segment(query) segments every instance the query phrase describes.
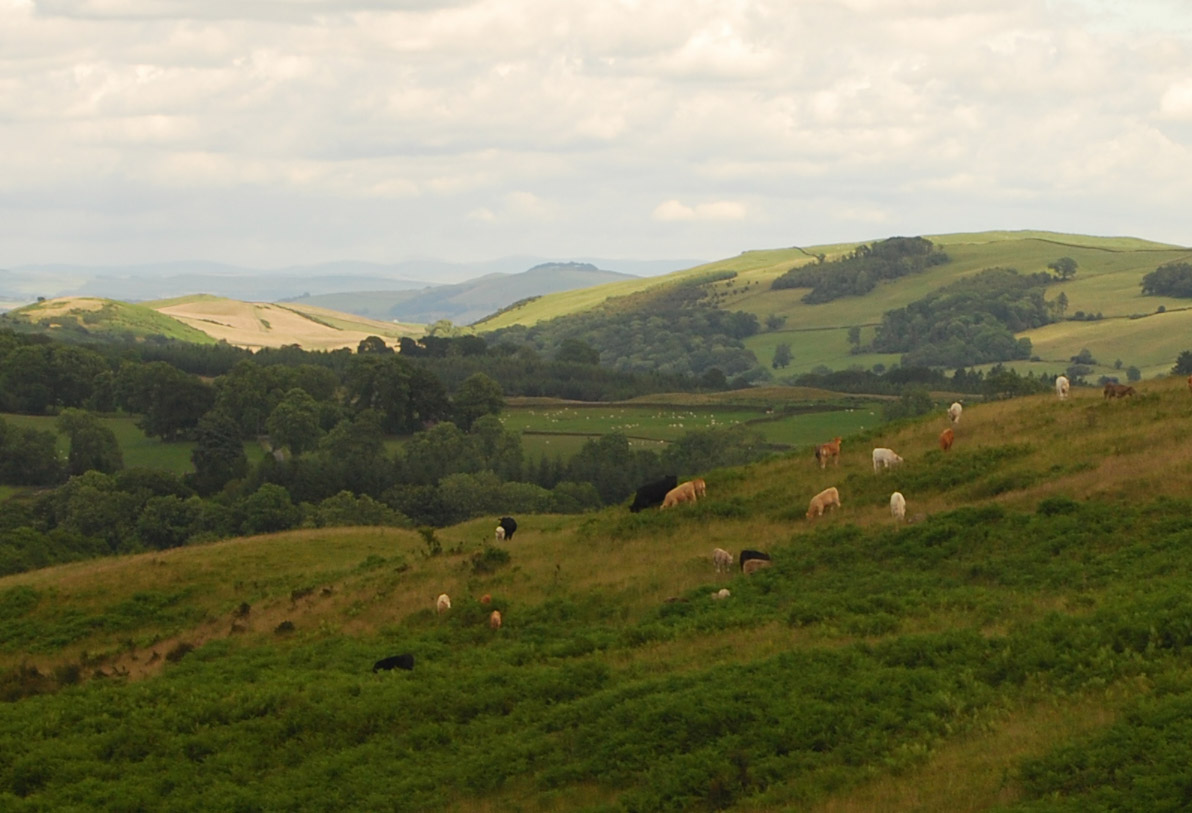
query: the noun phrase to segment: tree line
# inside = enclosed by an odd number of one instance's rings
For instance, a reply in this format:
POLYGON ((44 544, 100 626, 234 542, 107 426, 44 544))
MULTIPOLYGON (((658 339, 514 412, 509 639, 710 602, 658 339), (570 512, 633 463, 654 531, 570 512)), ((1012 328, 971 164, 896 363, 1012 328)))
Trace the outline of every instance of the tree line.
MULTIPOLYGON (((56 415, 55 432, 25 428, 0 419, 0 484, 45 488, 31 499, 10 499, 0 523, 0 572, 12 572, 84 556, 170 547, 198 540, 341 523, 445 526, 487 513, 582 511, 622 501, 641 483, 669 472, 688 472, 755 459, 767 452, 762 436, 740 427, 693 431, 659 453, 632 449, 623 434, 591 440, 571 459, 526 460, 518 433, 505 430, 498 416, 506 404, 502 386, 471 363, 483 358, 512 359, 518 354, 492 354, 471 336, 466 354, 454 341, 420 343, 408 358, 367 339, 355 354, 276 353, 266 364, 246 356, 210 381, 160 360, 142 361, 36 337, 0 333, 0 411, 56 415), (144 433, 164 441, 193 440, 192 471, 184 477, 162 471, 125 468, 118 440, 99 414, 133 414, 144 433), (448 386, 429 362, 467 377, 448 386), (258 460, 250 460, 244 448, 258 440, 263 446, 258 460), (69 453, 62 459, 56 451, 57 435, 67 437, 69 453)), ((546 362, 523 355, 521 365, 558 370, 599 368, 577 361, 546 362)))
POLYGON ((588 361, 623 373, 695 380, 701 388, 716 389, 744 387, 769 375, 742 341, 761 329, 756 315, 717 308, 708 298, 707 283, 735 278, 737 272, 723 271, 693 276, 682 281, 609 300, 589 311, 548 320, 532 326, 516 325, 484 334, 491 344, 528 347, 545 356, 577 359, 576 348, 589 348, 588 361))
POLYGON ((888 353, 901 352, 903 366, 928 366, 953 367, 1031 358, 1031 342, 1028 338, 1016 339, 1014 333, 1054 322, 1054 309, 1044 298, 1044 289, 1054 278, 1044 273, 1023 275, 1010 268, 990 268, 970 277, 955 281, 904 307, 885 312, 866 351, 888 353))
POLYGON ((771 283, 772 289, 811 288, 801 299, 806 304, 821 304, 846 296, 863 296, 873 290, 879 282, 895 279, 946 263, 950 260, 949 256, 924 237, 894 237, 879 242, 861 245, 843 257, 826 263, 821 255, 817 264, 793 267, 771 283))

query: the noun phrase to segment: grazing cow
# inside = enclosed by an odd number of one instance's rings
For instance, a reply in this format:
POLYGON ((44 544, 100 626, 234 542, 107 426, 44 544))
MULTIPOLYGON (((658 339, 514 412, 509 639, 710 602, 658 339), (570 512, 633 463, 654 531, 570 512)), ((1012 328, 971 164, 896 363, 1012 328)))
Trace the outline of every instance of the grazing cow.
POLYGON ((1066 400, 1069 394, 1070 384, 1069 380, 1066 376, 1058 375, 1055 381, 1055 386, 1057 397, 1061 400, 1066 400))
POLYGON ((635 513, 663 502, 667 493, 678 485, 677 475, 668 475, 658 480, 641 486, 636 491, 634 500, 629 507, 630 511, 635 513))
POLYGON ((900 522, 905 519, 906 511, 906 500, 901 492, 896 491, 892 493, 890 500, 890 510, 893 517, 900 522))
POLYGON ((503 526, 498 525, 495 530, 495 540, 499 542, 505 540, 505 530, 503 526))
POLYGON ((751 575, 758 570, 770 567, 772 564, 771 560, 767 559, 750 559, 745 562, 743 569, 743 573, 747 576, 751 575))
POLYGON ((704 479, 700 478, 697 478, 692 481, 695 491, 696 497, 699 499, 706 497, 706 483, 704 479))
POLYGON ((739 565, 743 572, 747 562, 753 560, 764 560, 769 561, 771 558, 769 554, 760 551, 745 549, 740 552, 739 557, 739 565))
POLYGON ((381 659, 374 664, 372 670, 374 673, 384 670, 386 671, 394 669, 412 670, 414 667, 414 656, 409 653, 404 653, 381 659))
POLYGON ((941 433, 939 437, 939 443, 941 450, 945 452, 949 451, 953 444, 955 435, 952 428, 946 428, 941 433))
POLYGON ((841 505, 839 494, 836 487, 828 487, 813 497, 810 502, 806 517, 811 518, 822 516, 826 509, 833 506, 839 508, 841 505))
POLYGON ((436 600, 436 611, 438 614, 442 614, 451 608, 451 601, 449 597, 446 593, 443 593, 438 596, 436 600))
POLYGON ((904 460, 891 449, 878 447, 874 449, 872 453, 873 467, 875 474, 881 469, 887 469, 891 466, 901 464, 904 460))
POLYGON ((480 603, 485 604, 490 604, 492 599, 491 600, 491 595, 486 593, 480 599, 480 603))
POLYGON ((696 502, 698 498, 695 484, 691 480, 679 485, 667 493, 660 508, 660 510, 675 506, 687 502, 696 502))
POLYGON ((713 561, 716 572, 726 572, 731 568, 732 558, 732 554, 724 549, 718 547, 713 550, 713 561))
POLYGON ((502 538, 511 541, 518 526, 517 522, 514 518, 507 516, 499 517, 499 526, 504 532, 503 536, 497 538, 502 538))
POLYGON ((723 588, 718 591, 715 591, 710 594, 713 600, 722 600, 728 598, 731 594, 727 588, 723 588))
POLYGON ((963 408, 959 402, 953 402, 947 411, 948 416, 952 425, 957 425, 960 419, 963 408))
POLYGON ((825 468, 830 457, 836 465, 838 465, 841 447, 841 437, 836 437, 831 441, 817 445, 815 449, 815 456, 821 468, 825 468))
POLYGON ((1103 392, 1103 397, 1107 400, 1113 398, 1122 398, 1135 395, 1135 391, 1132 386, 1124 385, 1113 382, 1106 382, 1103 392))
POLYGON ((497 630, 501 628, 502 624, 502 616, 499 610, 493 610, 490 615, 489 622, 490 629, 497 630))

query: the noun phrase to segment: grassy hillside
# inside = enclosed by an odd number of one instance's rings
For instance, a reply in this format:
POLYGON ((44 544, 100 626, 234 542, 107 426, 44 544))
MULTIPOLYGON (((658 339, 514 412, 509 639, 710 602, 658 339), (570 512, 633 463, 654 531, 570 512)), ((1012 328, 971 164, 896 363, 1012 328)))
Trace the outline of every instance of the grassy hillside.
POLYGON ((363 338, 375 335, 394 343, 403 335, 421 335, 422 329, 345 314, 298 302, 285 304, 253 303, 207 296, 194 296, 148 304, 156 311, 204 332, 215 339, 246 348, 275 347, 293 344, 312 350, 355 349, 363 338))
POLYGON ((401 336, 422 334, 422 327, 375 320, 334 311, 301 302, 281 304, 247 302, 201 294, 136 304, 106 299, 82 297, 67 297, 47 300, 12 311, 4 317, 11 322, 37 325, 51 335, 143 339, 154 335, 203 345, 223 341, 232 345, 254 349, 295 344, 310 350, 355 349, 361 340, 369 336, 380 336, 394 344, 401 336))
POLYGON ((697 505, 631 515, 623 507, 583 516, 522 516, 515 541, 492 548, 492 518, 438 531, 439 556, 417 532, 370 529, 310 530, 72 565, 0 579, 0 691, 8 701, 0 721, 0 801, 6 810, 146 808, 356 810, 998 810, 1179 809, 1185 792, 1192 714, 1192 461, 1185 438, 1192 402, 1184 382, 1144 382, 1136 399, 1106 402, 1094 391, 967 406, 948 454, 935 448, 943 415, 845 438, 841 465, 821 471, 806 453, 706 475, 709 498, 697 505), (766 549, 775 565, 751 577, 712 571, 712 547, 766 549), (844 508, 814 523, 802 517, 809 497, 828 484, 839 487, 844 508), (904 455, 903 467, 875 476, 867 452, 880 444, 904 455), (415 654, 412 672, 372 674, 372 661, 401 651, 415 654), (885 505, 897 487, 918 521, 896 529, 885 505), (454 600, 450 612, 435 616, 432 597, 446 590, 454 600), (485 623, 494 605, 505 615, 500 631, 485 623), (708 597, 723 585, 732 592, 723 602, 708 597))
POLYGON ((1113 374, 1113 362, 1120 358, 1126 366, 1138 366, 1145 378, 1168 371, 1181 350, 1188 349, 1187 313, 1182 302, 1140 295, 1141 277, 1162 264, 1191 257, 1191 249, 1128 238, 1110 238, 1035 232, 992 232, 928 236, 950 254, 953 262, 880 286, 867 297, 846 297, 826 304, 808 305, 800 301, 805 289, 770 290, 771 282, 794 265, 814 263, 817 253, 831 259, 853 250, 858 243, 746 252, 736 257, 663 277, 546 296, 477 324, 478 330, 494 329, 516 323, 528 324, 588 309, 611 297, 620 296, 705 271, 734 270, 738 277, 709 286, 723 308, 756 314, 763 323, 770 316, 786 317, 783 329, 755 334, 745 343, 767 367, 779 342, 789 344, 795 359, 783 374, 807 372, 822 364, 837 370, 853 365, 895 364, 898 354, 851 355, 847 328, 861 326, 862 343, 868 342, 884 311, 905 306, 952 281, 994 266, 1013 267, 1023 273, 1046 271, 1048 264, 1066 255, 1078 261, 1078 270, 1074 279, 1051 286, 1046 294, 1050 300, 1063 291, 1069 299, 1068 312, 1102 313, 1106 319, 1094 322, 1066 322, 1021 334, 1031 339, 1042 362, 1014 364, 1020 370, 1038 369, 1058 374, 1083 347, 1113 347, 1099 356, 1106 364, 1095 372, 1113 374), (1161 304, 1168 313, 1155 314, 1161 304))
POLYGON ((35 325, 48 334, 60 338, 76 336, 130 337, 140 339, 150 336, 161 336, 175 340, 208 345, 217 341, 211 335, 161 313, 143 304, 133 304, 107 299, 88 297, 64 297, 41 301, 9 312, 4 317, 8 321, 35 325))

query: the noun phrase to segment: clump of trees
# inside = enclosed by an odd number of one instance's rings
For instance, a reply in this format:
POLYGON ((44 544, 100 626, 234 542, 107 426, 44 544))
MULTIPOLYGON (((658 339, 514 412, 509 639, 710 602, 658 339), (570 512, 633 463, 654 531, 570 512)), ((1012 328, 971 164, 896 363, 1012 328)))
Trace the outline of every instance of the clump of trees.
POLYGON ((1043 290, 1052 277, 1046 274, 1022 275, 1010 268, 992 268, 945 286, 921 299, 885 313, 867 350, 874 352, 902 352, 902 366, 934 366, 953 367, 1030 358, 1031 344, 1030 339, 1015 339, 1014 333, 1050 323, 1053 319, 1051 309, 1044 299, 1043 290))
POLYGON ((513 326, 484 334, 492 346, 531 347, 538 355, 567 359, 569 363, 590 366, 591 356, 578 351, 583 346, 597 350, 601 366, 624 373, 647 374, 694 380, 703 388, 744 386, 769 375, 742 341, 758 332, 761 326, 755 314, 720 309, 707 302, 707 284, 735 277, 735 272, 711 272, 682 282, 610 300, 588 312, 550 320, 531 326, 513 326))
POLYGON ((846 256, 831 262, 792 268, 772 282, 772 289, 799 288, 811 288, 802 298, 807 304, 821 304, 846 296, 862 296, 873 290, 880 281, 892 280, 949 262, 950 257, 924 237, 894 237, 882 241, 860 246, 846 256))
POLYGON ((1140 283, 1143 295, 1160 296, 1168 296, 1184 298, 1192 298, 1192 263, 1184 262, 1174 262, 1160 266, 1143 277, 1140 283))

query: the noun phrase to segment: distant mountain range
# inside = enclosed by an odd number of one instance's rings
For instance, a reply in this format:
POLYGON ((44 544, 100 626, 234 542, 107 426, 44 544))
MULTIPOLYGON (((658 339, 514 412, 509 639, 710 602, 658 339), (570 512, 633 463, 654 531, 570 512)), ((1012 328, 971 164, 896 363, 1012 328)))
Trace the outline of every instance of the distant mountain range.
POLYGON ((637 275, 601 270, 591 263, 544 263, 519 274, 490 274, 464 283, 427 287, 417 291, 358 291, 296 297, 290 301, 382 320, 430 324, 445 319, 459 325, 466 325, 484 318, 514 303, 551 293, 566 292, 612 282, 640 279, 637 275))
MULTIPOLYGON (((0 270, 0 303, 8 307, 61 296, 94 296, 130 302, 143 302, 202 293, 247 301, 278 301, 354 292, 363 300, 379 292, 424 291, 431 286, 454 285, 498 275, 515 275, 545 264, 567 268, 581 264, 616 275, 651 276, 697 265, 699 260, 663 260, 657 261, 581 259, 571 263, 551 263, 545 259, 525 256, 471 263, 452 263, 435 260, 412 260, 389 264, 358 262, 337 262, 269 269, 254 269, 211 262, 175 262, 122 266, 93 266, 66 264, 27 265, 0 270)), ((485 294, 476 299, 456 290, 449 297, 455 304, 432 305, 430 299, 417 306, 420 310, 456 320, 489 306, 485 294)), ((492 302, 489 313, 526 296, 578 287, 570 282, 568 287, 531 291, 519 285, 513 300, 492 302)), ((481 283, 482 291, 502 287, 487 280, 481 283)), ((538 281, 547 283, 550 273, 532 275, 538 281)), ((601 278, 579 284, 598 284, 609 279, 601 278)), ((398 315, 385 315, 378 318, 406 318, 398 315)), ((391 308, 400 297, 386 305, 391 308)))

